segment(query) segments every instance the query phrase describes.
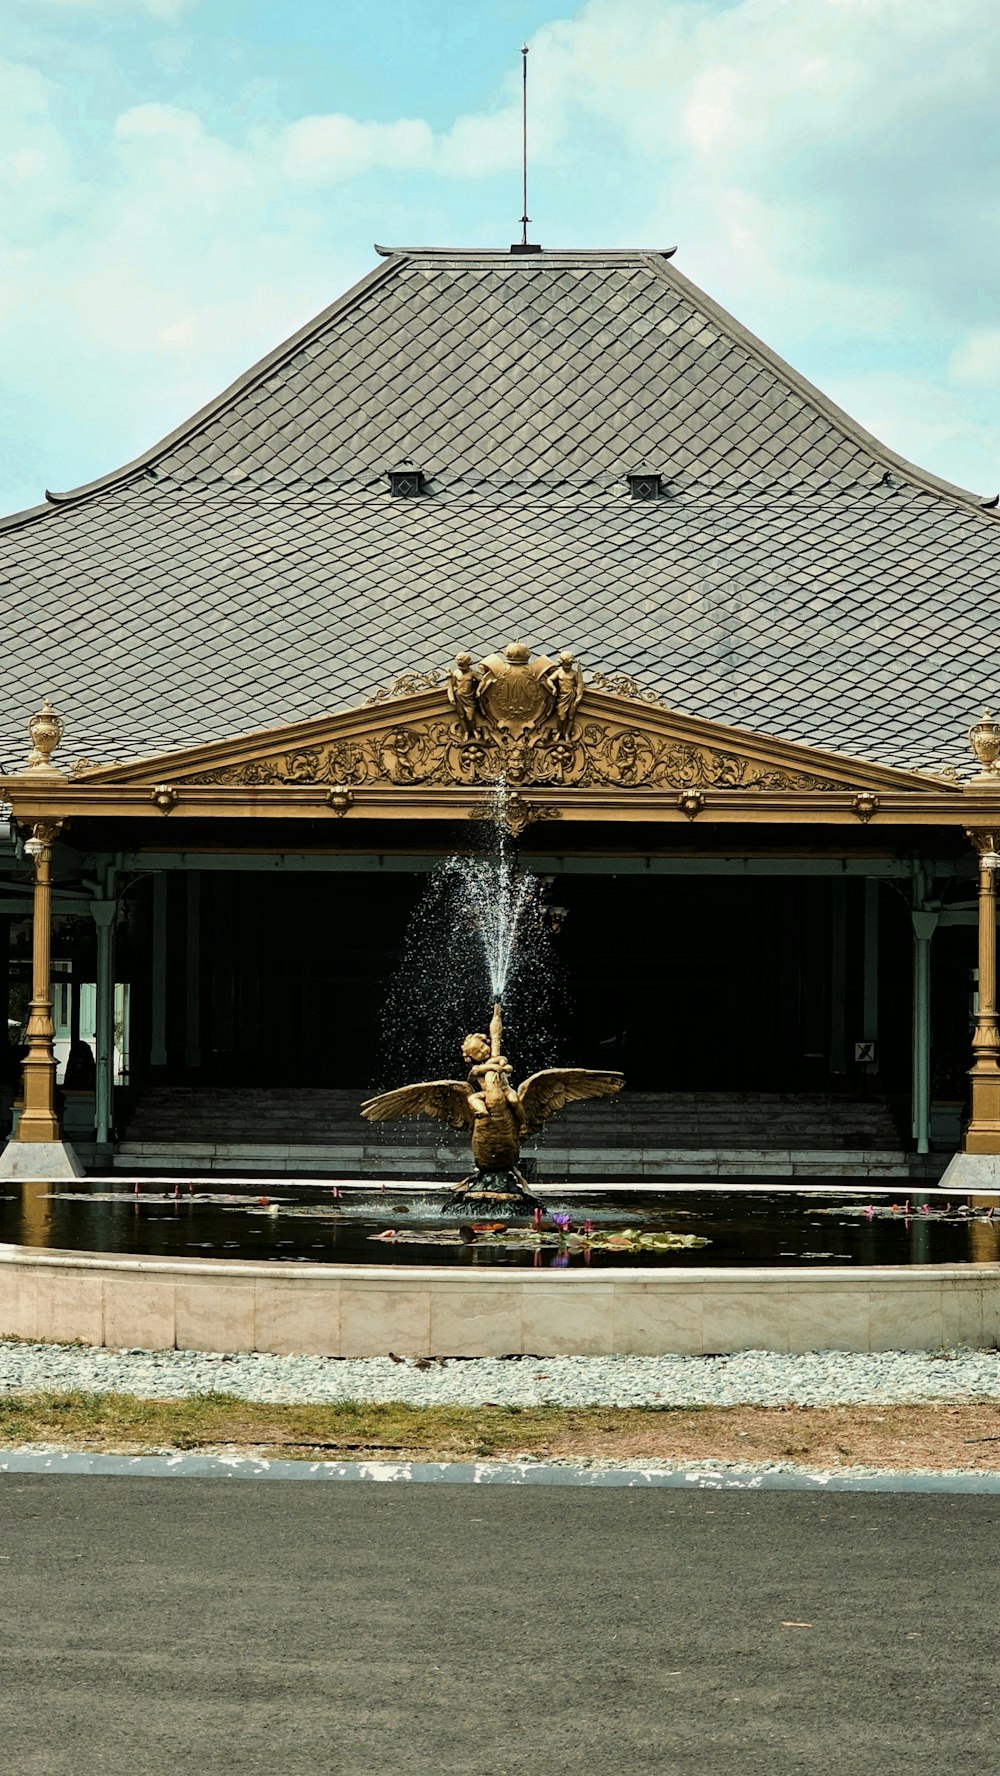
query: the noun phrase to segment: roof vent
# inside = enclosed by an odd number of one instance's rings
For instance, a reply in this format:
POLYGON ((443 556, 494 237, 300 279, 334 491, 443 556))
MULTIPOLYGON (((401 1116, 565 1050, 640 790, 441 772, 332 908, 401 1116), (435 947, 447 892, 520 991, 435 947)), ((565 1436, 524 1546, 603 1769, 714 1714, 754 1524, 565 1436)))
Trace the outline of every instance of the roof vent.
POLYGON ((646 469, 636 469, 627 475, 631 499, 636 500, 651 501, 660 499, 664 495, 663 477, 659 472, 646 469))
POLYGON ((408 465, 404 464, 388 471, 391 496, 399 498, 411 498, 418 497, 426 492, 425 479, 423 472, 408 465))

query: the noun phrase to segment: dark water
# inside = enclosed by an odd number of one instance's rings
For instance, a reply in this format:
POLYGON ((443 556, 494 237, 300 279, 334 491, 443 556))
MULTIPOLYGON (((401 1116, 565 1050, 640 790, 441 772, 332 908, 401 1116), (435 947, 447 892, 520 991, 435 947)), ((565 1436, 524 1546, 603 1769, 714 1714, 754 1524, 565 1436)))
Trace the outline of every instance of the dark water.
POLYGON ((693 1267, 1000 1262, 1000 1207, 995 1223, 983 1208, 963 1218, 935 1192, 900 1192, 895 1210, 892 1197, 869 1198, 862 1192, 827 1196, 691 1189, 659 1196, 604 1193, 550 1202, 551 1211, 569 1214, 574 1229, 588 1216, 598 1230, 627 1227, 702 1236, 708 1245, 671 1251, 584 1251, 546 1246, 536 1252, 483 1246, 467 1226, 458 1243, 407 1243, 406 1235, 455 1232, 460 1224, 440 1213, 440 1198, 384 1191, 334 1199, 329 1186, 271 1188, 264 1202, 253 1192, 227 1191, 223 1180, 211 1190, 201 1181, 164 1189, 143 1184, 137 1197, 131 1184, 63 1187, 24 1185, 0 1197, 0 1241, 36 1247, 138 1255, 405 1265, 491 1265, 571 1269, 693 1267), (401 1237, 391 1243, 372 1237, 395 1228, 401 1237))

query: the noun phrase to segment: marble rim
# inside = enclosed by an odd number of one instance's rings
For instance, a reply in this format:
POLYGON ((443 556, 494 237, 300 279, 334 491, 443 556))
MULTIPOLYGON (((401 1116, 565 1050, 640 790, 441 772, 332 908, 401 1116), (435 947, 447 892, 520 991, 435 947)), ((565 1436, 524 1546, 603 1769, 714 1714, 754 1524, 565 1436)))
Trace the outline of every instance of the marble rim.
POLYGON ((903 1264, 879 1266, 739 1266, 673 1269, 607 1266, 595 1271, 518 1268, 514 1270, 461 1268, 439 1265, 343 1264, 288 1260, 265 1261, 237 1258, 197 1258, 41 1248, 0 1241, 0 1264, 35 1266, 42 1268, 81 1268, 148 1274, 212 1276, 246 1279, 293 1278, 341 1283, 354 1281, 391 1286, 392 1282, 431 1282, 463 1288, 528 1286, 593 1287, 627 1282, 648 1287, 746 1287, 749 1282, 768 1287, 838 1284, 842 1289, 852 1283, 905 1286, 909 1280, 925 1288, 930 1281, 1000 1281, 1000 1263, 903 1264))

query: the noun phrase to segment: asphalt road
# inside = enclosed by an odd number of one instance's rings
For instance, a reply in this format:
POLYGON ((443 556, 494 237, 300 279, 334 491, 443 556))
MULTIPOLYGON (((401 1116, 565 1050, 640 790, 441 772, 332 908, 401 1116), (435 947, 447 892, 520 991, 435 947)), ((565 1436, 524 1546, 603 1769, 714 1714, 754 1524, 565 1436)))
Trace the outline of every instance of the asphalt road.
POLYGON ((745 1776, 948 1776, 1000 1769, 995 1730, 997 1548, 1000 1500, 981 1497, 683 1493, 397 1485, 330 1485, 11 1476, 0 1481, 0 1771, 25 1776, 161 1776, 426 1773, 495 1776, 573 1772, 745 1776))

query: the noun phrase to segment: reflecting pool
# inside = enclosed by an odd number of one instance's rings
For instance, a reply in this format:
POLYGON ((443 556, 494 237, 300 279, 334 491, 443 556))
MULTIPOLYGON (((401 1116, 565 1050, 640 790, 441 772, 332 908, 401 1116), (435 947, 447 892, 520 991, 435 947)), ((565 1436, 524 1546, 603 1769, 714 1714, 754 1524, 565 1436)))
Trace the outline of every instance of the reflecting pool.
POLYGON ((281 1182, 242 1189, 200 1179, 168 1183, 84 1181, 78 1186, 23 1185, 0 1196, 0 1242, 57 1250, 189 1258, 401 1265, 505 1266, 583 1270, 606 1267, 703 1268, 996 1263, 1000 1261, 1000 1206, 986 1200, 947 1202, 937 1190, 866 1194, 864 1190, 794 1190, 677 1188, 662 1192, 552 1193, 540 1224, 515 1226, 450 1221, 443 1193, 392 1184, 376 1190, 281 1182))

